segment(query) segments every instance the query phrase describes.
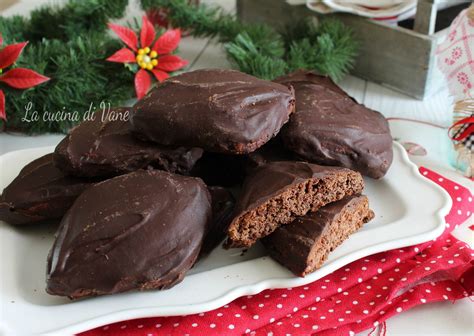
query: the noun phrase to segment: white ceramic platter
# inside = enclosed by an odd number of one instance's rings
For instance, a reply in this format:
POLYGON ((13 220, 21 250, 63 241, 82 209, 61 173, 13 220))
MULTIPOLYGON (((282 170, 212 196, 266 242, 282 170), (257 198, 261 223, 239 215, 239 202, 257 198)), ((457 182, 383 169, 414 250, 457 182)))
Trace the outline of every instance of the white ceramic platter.
MULTIPOLYGON (((67 299, 48 295, 45 291, 45 271, 47 254, 52 244, 55 227, 51 225, 25 228, 14 228, 0 221, 0 335, 56 333, 76 333, 116 321, 147 317, 191 314, 215 309, 241 296, 254 294, 266 289, 300 286, 312 282, 357 259, 386 250, 398 248, 431 240, 440 235, 444 228, 444 218, 451 206, 451 199, 445 191, 419 174, 417 167, 410 162, 403 148, 394 142, 394 162, 385 178, 378 181, 366 178, 366 192, 376 218, 353 235, 332 253, 324 266, 304 279, 296 277, 265 255, 263 248, 257 245, 242 255, 240 250, 225 250, 217 247, 211 255, 198 263, 180 284, 169 290, 126 293, 71 302, 67 299)), ((0 190, 8 185, 24 165, 38 157, 52 151, 52 146, 8 153, 0 157, 0 190)))

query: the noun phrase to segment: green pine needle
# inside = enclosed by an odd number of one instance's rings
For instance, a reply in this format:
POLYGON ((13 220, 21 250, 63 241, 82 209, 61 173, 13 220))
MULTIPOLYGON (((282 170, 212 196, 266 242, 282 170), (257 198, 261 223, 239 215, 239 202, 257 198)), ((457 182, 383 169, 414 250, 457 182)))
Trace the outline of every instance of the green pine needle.
POLYGON ((226 44, 226 49, 229 57, 237 66, 242 72, 248 73, 263 79, 270 80, 285 73, 286 69, 286 64, 282 59, 267 53, 263 53, 259 47, 253 42, 248 33, 243 33, 238 35, 233 42, 226 44))
POLYGON ((298 24, 293 28, 289 26, 287 37, 292 37, 293 41, 286 40, 289 45, 289 50, 287 59, 290 72, 301 68, 315 70, 320 73, 328 75, 337 81, 341 79, 351 68, 357 52, 357 44, 352 35, 352 31, 339 21, 332 19, 325 19, 318 25, 313 22, 308 20, 298 24), (301 38, 303 29, 307 32, 307 36, 301 38))

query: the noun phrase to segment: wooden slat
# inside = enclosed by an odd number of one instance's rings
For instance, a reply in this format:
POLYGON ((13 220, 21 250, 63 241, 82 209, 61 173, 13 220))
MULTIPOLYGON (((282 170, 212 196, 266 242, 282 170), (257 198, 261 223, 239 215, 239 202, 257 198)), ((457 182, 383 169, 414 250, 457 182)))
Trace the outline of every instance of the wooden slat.
POLYGON ((435 29, 437 10, 436 0, 418 0, 415 20, 414 27, 414 31, 418 32, 422 34, 430 35, 434 33, 435 29))
POLYGON ((394 27, 381 23, 363 19, 350 15, 338 15, 336 16, 353 29, 356 37, 360 43, 360 48, 353 74, 360 77, 367 79, 418 98, 423 98, 427 89, 430 68, 434 58, 435 39, 431 37, 398 27, 394 27))

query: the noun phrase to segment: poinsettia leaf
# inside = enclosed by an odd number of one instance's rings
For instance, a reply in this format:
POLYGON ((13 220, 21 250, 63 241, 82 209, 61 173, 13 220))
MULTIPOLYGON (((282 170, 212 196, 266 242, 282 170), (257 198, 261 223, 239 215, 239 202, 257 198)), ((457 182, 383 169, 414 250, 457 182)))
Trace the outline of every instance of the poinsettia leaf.
POLYGON ((0 90, 0 119, 7 120, 6 116, 5 105, 5 98, 4 94, 2 90, 0 90))
POLYGON ((126 27, 111 23, 109 23, 108 26, 124 43, 134 51, 137 51, 138 41, 138 39, 136 33, 132 30, 126 27))
POLYGON ((144 48, 150 46, 153 42, 155 38, 156 34, 155 30, 152 23, 150 21, 145 14, 142 19, 142 26, 140 35, 141 47, 144 48))
POLYGON ((0 81, 5 83, 10 86, 14 88, 20 89, 24 89, 33 87, 51 79, 38 73, 32 70, 23 68, 15 68, 10 70, 0 77, 0 81))
POLYGON ((0 48, 3 44, 3 37, 0 33, 0 48))
POLYGON ((134 52, 127 48, 122 48, 105 60, 112 62, 125 63, 137 62, 136 61, 136 57, 134 53, 134 52))
POLYGON ((0 69, 3 69, 13 64, 17 59, 28 42, 24 42, 20 43, 9 45, 4 48, 0 51, 0 69))
POLYGON ((152 49, 156 51, 159 55, 163 55, 168 54, 175 50, 178 46, 180 42, 181 37, 181 33, 180 29, 172 29, 174 30, 169 30, 162 34, 157 40, 154 45, 152 49))
POLYGON ((161 82, 168 78, 169 78, 169 74, 161 70, 157 69, 156 69, 151 70, 151 71, 155 77, 159 82, 161 82))
POLYGON ((137 97, 139 100, 143 98, 145 96, 149 89, 151 85, 151 79, 149 74, 148 74, 146 70, 142 69, 141 69, 136 73, 135 78, 135 88, 137 97))
POLYGON ((164 71, 171 72, 176 71, 184 67, 189 63, 185 60, 175 55, 166 55, 161 57, 160 57, 158 61, 158 67, 159 69, 164 71))

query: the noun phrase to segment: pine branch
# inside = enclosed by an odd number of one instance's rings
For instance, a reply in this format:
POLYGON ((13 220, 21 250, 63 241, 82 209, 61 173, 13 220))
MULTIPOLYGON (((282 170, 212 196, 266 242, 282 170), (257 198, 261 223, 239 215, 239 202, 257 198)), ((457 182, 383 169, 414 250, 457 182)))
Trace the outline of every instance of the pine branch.
POLYGON ((246 35, 248 39, 252 41, 260 54, 266 55, 272 58, 282 58, 285 54, 285 47, 281 35, 277 33, 274 29, 266 25, 258 24, 260 25, 246 25, 241 34, 246 35))
POLYGON ((228 55, 232 62, 236 64, 241 71, 255 76, 264 79, 270 80, 284 74, 286 69, 286 64, 282 59, 278 57, 280 55, 270 55, 272 54, 262 52, 261 48, 254 43, 248 33, 243 33, 238 35, 234 41, 226 44, 226 48, 228 55))
POLYGON ((333 19, 327 19, 322 21, 320 26, 318 28, 321 34, 321 38, 329 39, 332 41, 324 62, 328 74, 336 80, 340 80, 353 66, 355 57, 357 56, 358 44, 355 38, 354 38, 352 30, 347 27, 340 21, 333 19))
POLYGON ((123 65, 104 61, 108 56, 121 47, 118 41, 99 33, 92 34, 83 34, 66 43, 58 40, 45 40, 40 44, 31 44, 24 51, 16 66, 21 67, 26 67, 47 75, 52 78, 49 82, 27 90, 21 91, 1 85, 6 94, 6 106, 8 117, 8 130, 18 130, 29 133, 64 132, 78 122, 62 121, 47 122, 42 120, 45 111, 52 113, 59 111, 79 111, 80 121, 92 102, 97 107, 102 100, 115 105, 121 104, 126 100, 133 96, 133 85, 123 83, 133 83, 133 73, 123 68, 123 65), (25 106, 31 101, 33 109, 39 112, 40 120, 29 123, 20 121, 25 113, 25 106))
POLYGON ((17 41, 25 41, 24 33, 24 29, 27 23, 26 19, 20 16, 4 17, 0 15, 0 32, 5 42, 9 43, 17 41))
POLYGON ((298 41, 307 38, 311 40, 315 39, 319 34, 317 28, 317 20, 314 16, 309 18, 305 18, 301 20, 297 21, 293 21, 285 25, 281 32, 284 43, 286 48, 289 48, 294 41, 298 41))
MULTIPOLYGON (((32 69, 51 78, 49 82, 27 90, 16 90, 4 85, 0 85, 7 95, 6 104, 8 117, 7 128, 32 133, 55 132, 65 132, 77 122, 63 121, 43 121, 44 111, 52 113, 63 110, 68 111, 78 111, 80 118, 92 102, 96 107, 103 100, 116 105, 133 96, 133 85, 123 85, 123 83, 133 83, 133 74, 120 65, 104 61, 107 57, 121 47, 120 43, 109 36, 106 30, 106 23, 111 19, 123 17, 128 0, 70 0, 63 6, 45 6, 31 12, 30 19, 16 16, 8 18, 0 17, 0 30, 6 44, 26 40, 30 42, 14 66, 32 69), (39 111, 40 120, 29 123, 21 121, 28 101, 32 103, 33 110, 39 111)), ((2 120, 0 125, 5 124, 2 120)))
POLYGON ((204 4, 198 5, 191 5, 185 0, 141 0, 141 7, 145 10, 160 8, 164 8, 168 9, 168 18, 174 26, 193 31, 192 35, 198 37, 217 37, 222 42, 227 42, 233 40, 242 30, 242 25, 231 15, 224 12, 221 8, 204 4))
POLYGON ((57 39, 67 41, 72 38, 83 32, 105 32, 106 28, 106 24, 109 20, 120 18, 124 15, 128 0, 70 0, 63 6, 47 5, 34 10, 30 13, 30 20, 24 28, 24 37, 31 42, 39 42, 43 39, 57 39))
POLYGON ((287 58, 288 66, 290 71, 302 68, 315 70, 323 74, 327 74, 335 80, 340 80, 351 68, 356 54, 358 45, 354 38, 351 30, 345 26, 339 21, 332 19, 325 19, 318 25, 310 21, 305 21, 294 27, 288 27, 288 32, 285 39, 289 46, 289 50, 287 58), (303 29, 307 32, 306 37, 301 38, 303 29), (292 42, 287 38, 293 38, 292 42))

